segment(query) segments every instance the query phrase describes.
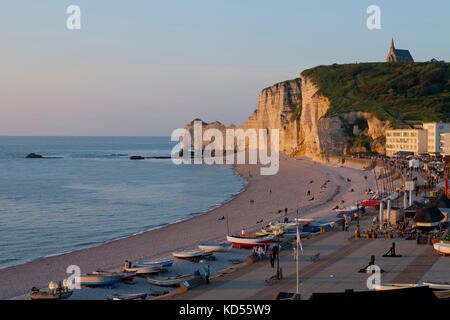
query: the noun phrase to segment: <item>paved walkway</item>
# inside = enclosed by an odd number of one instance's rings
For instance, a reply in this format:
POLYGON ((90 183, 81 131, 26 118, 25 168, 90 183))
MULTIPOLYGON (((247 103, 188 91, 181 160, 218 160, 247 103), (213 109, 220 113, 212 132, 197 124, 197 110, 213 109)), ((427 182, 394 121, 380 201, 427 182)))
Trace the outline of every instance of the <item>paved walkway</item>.
MULTIPOLYGON (((302 299, 308 299, 313 292, 342 292, 346 289, 367 290, 368 273, 358 273, 358 270, 366 266, 369 262, 371 255, 375 255, 375 264, 385 271, 381 276, 381 282, 395 282, 416 283, 421 280, 450 282, 450 257, 439 257, 430 245, 418 245, 412 240, 377 238, 379 239, 351 239, 355 228, 354 224, 348 232, 336 231, 325 233, 304 241, 304 250, 301 254, 300 264, 300 292, 302 299), (403 256, 398 258, 386 257, 381 257, 391 248, 392 242, 396 242, 396 251, 403 256), (311 262, 310 257, 320 252, 321 259, 316 262, 311 262)), ((226 275, 214 281, 210 285, 196 288, 177 297, 177 299, 218 299, 222 300, 235 299, 249 300, 254 299, 273 299, 279 291, 296 292, 296 262, 293 257, 293 250, 282 251, 280 259, 280 265, 283 271, 284 279, 269 286, 265 286, 265 280, 275 274, 275 269, 270 267, 269 261, 258 262, 234 273, 226 275)), ((371 222, 371 217, 367 216, 361 223, 362 226, 371 222)))

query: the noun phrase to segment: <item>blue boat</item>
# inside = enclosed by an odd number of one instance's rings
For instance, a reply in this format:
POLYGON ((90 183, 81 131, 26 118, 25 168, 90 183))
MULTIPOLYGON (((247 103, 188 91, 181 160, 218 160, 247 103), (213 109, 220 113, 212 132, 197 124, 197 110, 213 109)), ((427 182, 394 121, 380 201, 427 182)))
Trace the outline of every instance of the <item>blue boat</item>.
POLYGON ((172 266, 174 261, 175 260, 162 260, 158 261, 137 261, 133 263, 134 266, 141 267, 156 267, 167 268, 172 266))

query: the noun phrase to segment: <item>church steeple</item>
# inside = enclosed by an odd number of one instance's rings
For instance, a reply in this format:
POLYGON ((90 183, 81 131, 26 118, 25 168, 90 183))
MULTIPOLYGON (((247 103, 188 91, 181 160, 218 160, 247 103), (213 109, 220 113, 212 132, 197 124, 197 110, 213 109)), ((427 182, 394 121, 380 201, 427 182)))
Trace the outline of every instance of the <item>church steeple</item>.
POLYGON ((389 52, 387 57, 386 62, 414 62, 413 58, 408 50, 398 49, 395 48, 394 41, 392 37, 391 42, 391 44, 389 52))

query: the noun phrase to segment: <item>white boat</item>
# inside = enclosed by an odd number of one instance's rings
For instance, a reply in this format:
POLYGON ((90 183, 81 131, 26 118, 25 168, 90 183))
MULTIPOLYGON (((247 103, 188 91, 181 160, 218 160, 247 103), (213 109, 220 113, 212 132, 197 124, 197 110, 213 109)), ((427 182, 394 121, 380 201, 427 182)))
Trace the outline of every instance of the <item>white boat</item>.
POLYGON ((122 280, 122 275, 104 275, 89 273, 79 276, 78 279, 80 285, 85 286, 105 286, 114 284, 122 280))
POLYGON ((198 245, 199 249, 205 252, 225 252, 229 251, 232 247, 232 243, 222 243, 220 244, 202 244, 198 245))
POLYGON ((134 266, 130 267, 124 267, 123 270, 125 272, 135 272, 137 276, 138 275, 145 275, 158 274, 160 271, 161 273, 162 268, 158 267, 151 267, 153 266, 145 267, 134 266))
POLYGON ((173 252, 172 255, 177 258, 183 259, 192 258, 196 258, 201 257, 206 254, 204 253, 206 252, 199 250, 195 251, 187 251, 173 252))
POLYGON ((144 260, 134 262, 133 264, 134 266, 143 267, 156 267, 167 268, 172 266, 174 261, 174 260, 169 259, 171 260, 148 261, 144 261, 144 260))
POLYGON ((272 235, 254 237, 256 236, 252 236, 231 235, 227 235, 227 241, 233 243, 233 245, 245 247, 261 246, 266 245, 272 242, 274 236, 272 235))
POLYGON ((430 287, 433 290, 450 290, 450 283, 446 282, 440 282, 426 281, 422 281, 420 284, 430 287))
POLYGON ((276 230, 280 229, 287 230, 296 230, 298 225, 299 229, 300 228, 310 221, 309 220, 307 221, 291 222, 287 222, 271 223, 267 226, 272 230, 276 230))
POLYGON ((92 274, 99 275, 114 275, 121 276, 121 280, 123 281, 127 281, 131 280, 136 276, 136 272, 115 272, 100 270, 95 270, 97 271, 93 271, 92 274))
POLYGON ((181 276, 171 277, 151 277, 147 278, 148 283, 153 284, 151 285, 166 286, 172 287, 173 286, 178 286, 181 282, 189 280, 194 276, 191 275, 179 275, 181 276))
POLYGON ((441 241, 442 242, 440 242, 433 244, 434 249, 440 253, 445 254, 450 254, 450 243, 445 243, 441 241))
POLYGON ((419 284, 412 284, 392 283, 382 283, 380 284, 375 284, 373 285, 373 289, 377 291, 392 290, 400 289, 404 289, 416 287, 421 287, 425 285, 419 284))

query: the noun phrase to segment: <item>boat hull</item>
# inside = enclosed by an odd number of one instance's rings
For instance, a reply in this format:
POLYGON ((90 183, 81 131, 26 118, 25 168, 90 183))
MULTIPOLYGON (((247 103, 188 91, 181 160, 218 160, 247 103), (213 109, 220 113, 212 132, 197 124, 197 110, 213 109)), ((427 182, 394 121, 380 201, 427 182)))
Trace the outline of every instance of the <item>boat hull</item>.
POLYGON ((227 235, 227 241, 232 243, 234 246, 247 247, 260 246, 264 246, 270 244, 273 240, 273 236, 255 237, 243 237, 227 235))
POLYGON ((232 243, 226 244, 202 244, 198 245, 199 249, 205 252, 225 252, 229 251, 232 247, 232 243))
POLYGON ((85 286, 105 286, 114 284, 118 282, 122 279, 122 276, 118 275, 104 275, 88 274, 86 275, 82 275, 79 277, 79 281, 80 285, 85 286))
POLYGON ((204 254, 205 256, 205 252, 201 251, 186 251, 182 252, 173 252, 172 255, 177 258, 183 259, 194 258, 198 258, 203 256, 204 254))
POLYGON ((438 242, 440 243, 435 243, 433 246, 435 250, 442 254, 450 254, 450 244, 446 243, 438 242))
POLYGON ((143 267, 158 267, 167 268, 172 266, 174 261, 175 260, 163 260, 159 261, 137 261, 133 263, 134 266, 143 267))

